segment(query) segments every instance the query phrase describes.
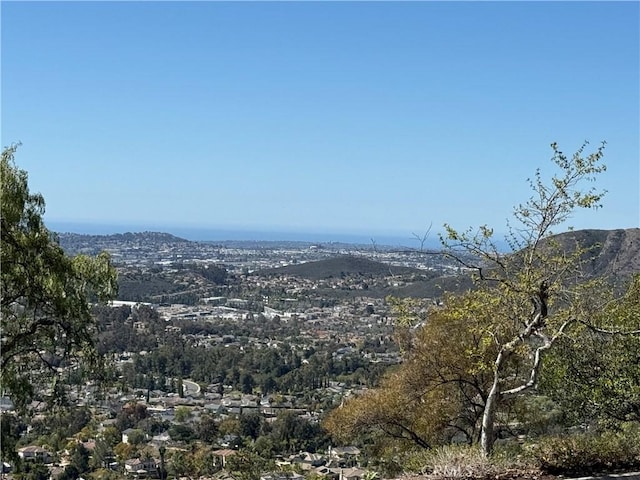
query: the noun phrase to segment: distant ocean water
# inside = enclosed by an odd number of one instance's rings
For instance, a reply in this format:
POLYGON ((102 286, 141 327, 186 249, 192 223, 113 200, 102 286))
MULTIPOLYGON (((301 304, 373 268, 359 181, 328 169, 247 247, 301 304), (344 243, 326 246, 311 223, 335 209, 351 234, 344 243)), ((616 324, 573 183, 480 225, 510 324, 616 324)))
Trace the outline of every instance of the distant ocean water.
MULTIPOLYGON (((72 233, 94 235, 107 235, 121 233, 150 231, 167 233, 193 241, 280 241, 330 243, 328 242, 354 244, 396 246, 400 247, 419 248, 421 243, 409 233, 405 237, 391 234, 375 234, 367 235, 361 234, 326 232, 280 231, 258 230, 224 229, 175 226, 145 225, 113 225, 72 222, 48 221, 46 223, 49 229, 59 233, 72 233)), ((436 248, 440 246, 437 235, 433 234, 425 243, 426 248, 436 248)))

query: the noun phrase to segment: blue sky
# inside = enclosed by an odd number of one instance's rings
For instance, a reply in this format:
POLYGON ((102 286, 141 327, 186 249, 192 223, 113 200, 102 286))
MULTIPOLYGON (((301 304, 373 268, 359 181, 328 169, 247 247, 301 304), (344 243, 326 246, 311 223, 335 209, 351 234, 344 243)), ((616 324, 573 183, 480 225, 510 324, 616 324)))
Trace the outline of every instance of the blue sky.
POLYGON ((556 141, 565 152, 573 152, 587 139, 594 150, 602 139, 608 142, 605 157, 608 169, 596 185, 608 190, 603 209, 576 214, 570 224, 577 228, 627 228, 640 226, 640 37, 639 2, 285 2, 1 2, 2 29, 2 145, 22 141, 16 160, 29 173, 31 189, 45 195, 48 221, 135 226, 144 229, 188 228, 410 236, 432 225, 435 233, 445 221, 460 229, 485 224, 501 231, 514 206, 530 197, 527 180, 537 169, 552 173, 550 142, 556 141))

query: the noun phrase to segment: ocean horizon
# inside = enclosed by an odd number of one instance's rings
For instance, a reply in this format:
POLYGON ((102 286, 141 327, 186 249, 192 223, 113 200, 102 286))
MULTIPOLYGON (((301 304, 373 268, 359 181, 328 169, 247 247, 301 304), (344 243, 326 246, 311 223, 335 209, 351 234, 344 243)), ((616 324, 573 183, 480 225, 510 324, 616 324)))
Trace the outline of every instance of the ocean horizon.
MULTIPOLYGON (((170 225, 110 224, 99 224, 79 222, 49 221, 47 225, 49 229, 57 233, 70 233, 90 235, 103 235, 120 234, 129 232, 134 233, 149 231, 170 234, 187 240, 204 242, 245 241, 331 243, 342 243, 358 245, 375 245, 395 246, 409 248, 420 248, 420 241, 410 233, 403 237, 398 234, 387 234, 373 233, 369 235, 360 233, 334 232, 287 231, 283 230, 226 228, 174 226, 170 225)), ((431 234, 423 246, 429 248, 438 248, 440 244, 437 234, 431 234)))

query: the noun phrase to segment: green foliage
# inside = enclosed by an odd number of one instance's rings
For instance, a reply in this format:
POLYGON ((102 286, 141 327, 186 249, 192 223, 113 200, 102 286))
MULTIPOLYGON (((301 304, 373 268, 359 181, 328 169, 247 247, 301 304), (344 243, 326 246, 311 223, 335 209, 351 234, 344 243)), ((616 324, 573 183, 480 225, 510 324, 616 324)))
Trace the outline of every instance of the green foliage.
POLYGON ((217 469, 216 464, 217 457, 214 456, 211 449, 207 447, 203 447, 196 450, 192 455, 192 460, 193 474, 199 477, 209 476, 215 473, 217 469))
POLYGON ((295 322, 280 323, 260 316, 240 322, 175 321, 175 325, 182 329, 180 333, 164 331, 165 323, 153 309, 141 316, 147 309, 141 307, 128 310, 134 318, 144 323, 150 333, 146 335, 135 331, 131 323, 123 321, 128 317, 127 308, 97 309, 100 328, 100 351, 106 353, 147 350, 147 355, 134 355, 134 362, 123 367, 121 383, 133 388, 170 391, 177 391, 180 376, 205 385, 209 384, 230 385, 240 391, 255 391, 260 388, 262 394, 271 393, 294 394, 325 388, 329 379, 369 385, 376 384, 385 367, 385 363, 374 363, 362 357, 359 351, 335 361, 330 353, 339 346, 333 344, 323 345, 322 349, 303 351, 285 346, 281 349, 257 349, 248 344, 240 346, 233 340, 248 338, 260 334, 265 337, 292 337, 298 334, 292 326, 295 322), (196 345, 184 337, 193 335, 208 335, 222 337, 224 344, 208 346, 196 345), (310 362, 303 364, 303 357, 310 362))
MULTIPOLYGON (((569 247, 554 239, 552 229, 563 225, 577 208, 599 208, 604 192, 582 187, 606 169, 602 161, 604 144, 590 154, 585 152, 586 142, 571 158, 562 153, 554 142, 552 159, 557 171, 547 180, 538 169, 530 185, 533 192, 528 201, 515 207, 513 214, 515 225, 510 225, 507 240, 513 251, 504 254, 494 240, 494 230, 486 226, 461 232, 445 224, 446 236, 441 238, 445 253, 474 274, 475 288, 464 293, 445 296, 443 308, 432 308, 426 315, 413 301, 387 299, 395 310, 398 325, 402 328, 399 342, 405 357, 403 364, 385 378, 380 387, 348 402, 329 416, 326 426, 338 438, 355 438, 363 434, 380 433, 427 447, 449 442, 454 432, 462 434, 469 443, 479 440, 484 454, 489 454, 500 431, 506 429, 514 409, 514 401, 537 385, 545 356, 567 336, 571 328, 580 325, 599 326, 616 324, 608 319, 597 319, 594 313, 601 309, 601 301, 607 297, 603 282, 582 280, 582 269, 592 256, 592 247, 579 245, 569 247)), ((620 391, 629 385, 623 381, 620 391)))
POLYGON ((94 470, 103 468, 107 468, 109 462, 113 461, 114 457, 113 448, 107 441, 102 439, 98 439, 92 453, 90 460, 90 465, 94 470))
POLYGON ((215 284, 222 285, 224 284, 227 278, 227 272, 225 268, 220 266, 212 265, 189 265, 188 269, 200 275, 206 279, 215 283, 215 284))
POLYGON ((127 403, 118 414, 116 421, 116 426, 121 432, 129 428, 136 427, 140 421, 147 418, 148 414, 146 405, 139 403, 127 403))
POLYGON ((70 459, 70 466, 75 468, 76 471, 80 474, 86 473, 89 469, 89 465, 90 453, 81 443, 77 443, 74 447, 71 452, 70 459))
MULTIPOLYGON (((91 418, 91 413, 89 409, 85 407, 71 407, 69 408, 60 408, 48 411, 45 411, 43 419, 30 419, 31 430, 28 436, 22 442, 26 440, 44 445, 45 444, 53 451, 58 451, 64 448, 71 437, 78 437, 83 435, 88 432, 91 418)), ((3 440, 11 434, 15 434, 17 432, 3 431, 3 440)), ((2 448, 8 447, 8 444, 2 448)))
POLYGON ((121 440, 121 433, 116 427, 112 426, 108 426, 102 431, 101 437, 108 446, 112 448, 116 446, 121 440))
POLYGON ((239 433, 244 437, 248 437, 254 440, 259 437, 263 428, 266 423, 263 416, 257 412, 251 413, 246 413, 239 416, 239 433))
POLYGON ((627 424, 623 430, 578 434, 556 437, 549 437, 541 440, 532 450, 532 455, 542 469, 554 474, 575 475, 583 475, 604 472, 608 472, 620 469, 632 469, 640 466, 640 429, 637 424, 627 424))
POLYGON ((49 401, 62 404, 65 390, 57 383, 59 370, 82 364, 84 370, 95 373, 100 365, 100 358, 95 351, 96 325, 91 313, 90 301, 104 301, 113 297, 116 291, 116 273, 107 254, 103 253, 94 258, 82 255, 71 258, 65 255, 54 236, 43 224, 44 202, 42 195, 29 192, 27 173, 15 166, 14 157, 17 145, 3 149, 1 163, 1 242, 0 246, 1 280, 1 326, 2 334, 0 376, 3 390, 9 394, 17 407, 23 410, 36 393, 44 392, 44 387, 49 386, 49 401))
POLYGON ((40 462, 24 462, 21 467, 19 472, 13 475, 13 477, 19 480, 49 480, 50 476, 47 466, 40 462))
POLYGON ((188 442, 192 440, 196 436, 193 429, 186 425, 178 424, 174 424, 169 428, 168 432, 172 440, 182 442, 188 442))
POLYGON ((191 413, 191 409, 188 407, 183 406, 179 406, 175 408, 175 420, 180 423, 183 423, 187 421, 191 418, 192 414, 191 413))
POLYGON ((597 328, 588 328, 584 325, 579 325, 566 337, 560 340, 557 346, 548 356, 541 375, 540 390, 550 397, 561 407, 571 424, 597 424, 615 427, 623 421, 640 421, 640 341, 640 335, 624 334, 635 331, 640 324, 640 275, 636 275, 629 284, 627 292, 620 298, 613 298, 593 316, 592 322, 597 328), (604 332, 598 326, 606 326, 617 333, 604 332))
POLYGON ((229 457, 226 462, 226 468, 233 476, 239 480, 259 480, 261 474, 275 468, 275 464, 273 460, 266 459, 254 453, 244 450, 245 451, 240 451, 236 454, 229 457))
POLYGON ((210 415, 202 415, 199 422, 196 426, 196 433, 199 439, 204 442, 210 444, 214 442, 218 437, 219 430, 218 425, 214 417, 210 415))
POLYGON ((272 425, 272 429, 269 435, 279 452, 295 453, 301 451, 315 452, 321 448, 325 448, 328 444, 328 438, 321 426, 306 419, 300 417, 293 412, 286 412, 279 415, 275 422, 272 425))
POLYGON ((121 473, 108 469, 104 468, 100 468, 88 474, 91 480, 119 480, 121 477, 121 473))
POLYGON ((27 426, 20 418, 12 414, 7 413, 3 413, 0 418, 0 429, 2 432, 2 454, 5 460, 16 462, 19 458, 15 449, 19 436, 26 430, 27 426))
POLYGON ((143 443, 146 441, 146 437, 145 433, 141 430, 137 429, 133 429, 133 430, 129 432, 127 436, 128 440, 128 443, 135 446, 143 443))
POLYGON ((58 480, 79 480, 80 477, 81 479, 81 474, 77 467, 74 465, 67 465, 64 469, 62 473, 59 477, 58 480))
POLYGON ((551 434, 564 431, 567 426, 572 424, 568 419, 565 412, 557 402, 547 396, 536 394, 530 394, 517 398, 513 407, 513 412, 519 423, 518 427, 518 431, 530 437, 533 437, 545 434, 551 434))
POLYGON ((257 438, 252 447, 254 452, 260 456, 264 458, 272 458, 276 453, 276 447, 271 437, 267 436, 262 436, 257 438))
MULTIPOLYGON (((493 230, 483 225, 476 231, 459 232, 448 225, 442 242, 448 254, 473 271, 478 282, 478 296, 490 315, 477 332, 481 339, 480 345, 471 349, 478 354, 491 344, 496 351, 490 364, 484 364, 492 373, 492 384, 483 397, 481 444, 485 453, 490 453, 496 438, 496 422, 506 400, 533 387, 538 381, 544 356, 577 320, 588 322, 597 306, 594 301, 601 285, 596 282, 579 282, 583 267, 589 259, 590 248, 578 245, 571 251, 551 237, 553 228, 563 225, 577 208, 599 208, 604 193, 592 188, 584 190, 583 185, 593 180, 607 168, 601 163, 604 152, 604 143, 592 153, 585 154, 586 142, 569 158, 552 143, 553 161, 558 171, 546 181, 538 169, 534 179, 529 181, 533 193, 527 202, 514 207, 515 226, 510 225, 507 240, 513 251, 508 255, 502 254, 493 239, 493 230), (470 255, 476 260, 461 257, 460 252, 470 255)), ((478 313, 473 302, 465 314, 471 322, 478 313)))
POLYGON ((121 442, 116 445, 113 449, 114 454, 115 454, 118 461, 123 462, 128 459, 130 459, 133 454, 135 450, 131 444, 121 442))
POLYGON ((169 474, 177 478, 182 477, 190 473, 193 469, 190 455, 187 452, 179 450, 174 450, 169 460, 168 465, 168 470, 169 474))

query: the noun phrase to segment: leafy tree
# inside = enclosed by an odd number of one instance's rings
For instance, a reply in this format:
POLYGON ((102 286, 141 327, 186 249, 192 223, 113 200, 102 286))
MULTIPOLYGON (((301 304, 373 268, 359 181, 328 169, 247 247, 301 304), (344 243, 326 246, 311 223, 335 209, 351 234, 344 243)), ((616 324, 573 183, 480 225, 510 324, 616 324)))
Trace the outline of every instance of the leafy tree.
POLYGON ((139 445, 145 442, 146 440, 146 436, 144 432, 142 430, 138 429, 134 429, 128 433, 128 443, 135 446, 135 445, 139 445))
POLYGON ((194 430, 190 426, 181 424, 174 424, 169 428, 168 432, 172 440, 177 441, 190 442, 195 436, 194 430))
POLYGON ((22 469, 20 473, 15 474, 14 476, 22 480, 48 480, 50 476, 47 466, 40 462, 25 462, 22 469))
POLYGON ((128 443, 121 442, 116 445, 113 449, 113 451, 119 461, 122 462, 130 458, 135 450, 134 446, 128 443))
POLYGON ((192 416, 190 408, 183 406, 178 406, 175 410, 175 418, 176 422, 183 423, 189 420, 192 416))
POLYGON ((192 457, 193 473, 199 477, 209 476, 214 474, 216 470, 215 461, 216 463, 216 457, 208 446, 203 448, 200 448, 193 453, 192 457))
POLYGON ((509 224, 507 239, 512 251, 503 253, 494 240, 493 230, 486 226, 461 233, 446 224, 446 235, 442 238, 444 253, 474 273, 475 288, 456 297, 446 297, 443 308, 437 308, 422 328, 413 313, 404 316, 405 323, 417 326, 418 334, 404 343, 410 360, 401 366, 397 375, 388 379, 387 397, 382 391, 372 395, 372 409, 367 410, 363 400, 355 400, 354 409, 374 416, 369 421, 390 420, 395 424, 380 424, 381 429, 393 427, 392 435, 430 434, 432 438, 445 427, 460 425, 459 421, 466 418, 467 428, 477 429, 482 450, 487 454, 492 451, 498 427, 507 420, 505 414, 513 399, 530 390, 538 383, 544 356, 578 325, 593 329, 598 327, 596 312, 601 309, 601 301, 610 300, 601 281, 585 281, 583 268, 592 258, 591 247, 553 237, 553 229, 563 225, 575 210, 581 208, 598 208, 604 193, 592 188, 583 190, 583 184, 592 180, 606 169, 601 162, 604 152, 604 144, 591 153, 585 154, 586 143, 569 158, 552 143, 553 160, 558 171, 546 182, 538 170, 530 184, 533 192, 528 201, 514 208, 514 224, 509 224), (383 415, 386 404, 401 417, 395 418, 383 415), (438 365, 437 355, 449 355, 447 363, 454 366, 438 365), (401 432, 408 424, 414 427, 413 433, 401 432), (433 425, 419 425, 427 416, 433 425), (398 399, 391 395, 393 391, 406 395, 398 399), (441 328, 439 318, 445 320, 441 328))
POLYGON ((75 480, 79 479, 81 474, 77 467, 74 465, 67 465, 64 469, 63 473, 60 475, 59 480, 75 480))
POLYGON ((120 431, 116 427, 112 426, 107 426, 101 434, 102 439, 107 443, 107 445, 113 448, 121 441, 122 436, 120 431))
POLYGON ((268 374, 260 384, 261 394, 266 395, 273 392, 277 389, 278 385, 273 376, 268 374))
POLYGON ((624 334, 640 326, 640 275, 636 275, 631 281, 624 297, 610 301, 597 314, 595 319, 607 324, 609 330, 604 332, 597 328, 587 328, 583 325, 575 325, 569 337, 562 338, 555 349, 548 356, 541 373, 540 390, 558 404, 571 424, 618 427, 625 422, 640 422, 640 336, 624 334), (611 331, 612 325, 617 332, 611 331))
POLYGON ((264 421, 262 415, 256 411, 251 413, 246 413, 239 416, 239 426, 240 434, 244 437, 248 437, 254 440, 258 438, 262 429, 264 421))
POLYGON ((3 413, 0 418, 0 430, 3 432, 2 437, 2 451, 3 457, 7 460, 18 461, 19 459, 15 448, 21 434, 26 431, 27 425, 18 417, 9 413, 3 413))
POLYGON ((250 373, 244 372, 246 373, 243 373, 240 379, 240 384, 242 393, 249 394, 253 392, 254 385, 254 381, 253 377, 250 373))
POLYGON ((196 427, 196 431, 198 438, 202 441, 206 443, 213 443, 218 437, 218 431, 219 433, 218 425, 214 417, 210 415, 203 415, 200 420, 196 427))
MULTIPOLYGON (((448 308, 432 312, 428 321, 410 340, 403 329, 399 331, 400 341, 403 345, 405 360, 400 367, 386 374, 378 388, 369 390, 362 395, 346 402, 342 407, 334 410, 325 421, 325 426, 335 438, 344 442, 361 441, 368 437, 375 438, 379 433, 403 443, 412 443, 424 448, 448 442, 457 436, 470 443, 477 439, 483 404, 482 399, 490 383, 490 377, 485 366, 490 362, 492 351, 470 353, 479 349, 477 330, 491 318, 490 312, 469 318, 462 314, 468 307, 469 298, 451 296, 447 301, 448 308)), ((395 303, 403 313, 406 322, 423 310, 423 305, 412 300, 395 303)))
POLYGON ((239 480, 258 480, 261 474, 267 471, 272 470, 275 466, 274 462, 249 451, 243 450, 228 458, 226 462, 226 468, 233 476, 239 480))
POLYGON ((234 435, 240 435, 240 424, 239 420, 235 418, 227 417, 222 420, 219 424, 219 432, 221 436, 234 435))
POLYGON ((113 461, 114 455, 112 447, 108 442, 102 439, 96 440, 96 444, 91 456, 90 461, 90 466, 94 469, 107 468, 110 461, 113 461))
POLYGON ((67 437, 78 434, 88 427, 91 420, 91 413, 88 407, 75 407, 51 416, 49 420, 52 427, 58 429, 62 429, 67 437))
POLYGON ((121 431, 135 427, 141 421, 147 418, 148 414, 146 405, 139 403, 127 403, 118 414, 116 420, 116 427, 121 431))
POLYGON ((154 417, 148 417, 137 423, 137 428, 141 429, 144 433, 151 437, 159 434, 165 431, 170 427, 171 423, 167 420, 162 420, 158 418, 154 417))
POLYGON ((77 443, 74 447, 71 452, 70 459, 70 466, 74 467, 79 474, 82 474, 88 471, 89 469, 90 452, 84 447, 82 443, 77 443))
POLYGON ((179 395, 182 399, 184 396, 184 387, 182 378, 179 378, 178 380, 177 389, 179 395))
POLYGON ((173 451, 173 453, 169 461, 168 469, 169 473, 177 478, 183 477, 191 472, 193 468, 191 464, 191 459, 188 453, 180 450, 173 451))
POLYGON ((160 460, 159 471, 160 480, 165 480, 167 475, 165 462, 166 446, 163 445, 159 446, 158 451, 160 456, 160 460))
POLYGON ((59 367, 68 368, 73 365, 81 365, 95 373, 101 359, 96 353, 96 323, 91 313, 90 301, 103 301, 113 297, 116 291, 116 274, 108 254, 102 253, 94 258, 83 255, 67 257, 53 234, 46 228, 42 220, 45 204, 42 195, 29 192, 27 172, 15 166, 14 157, 17 145, 3 149, 0 167, 1 190, 0 245, 1 331, 2 329, 0 372, 2 387, 18 408, 23 409, 36 392, 42 392, 42 385, 50 385, 52 393, 51 400, 55 403, 61 403, 64 397, 59 378, 59 367))
POLYGON ((291 453, 299 451, 307 451, 314 452, 318 449, 327 445, 327 437, 321 426, 316 423, 312 423, 308 420, 300 417, 294 412, 285 412, 280 414, 272 426, 272 430, 269 435, 279 450, 291 453))
POLYGON ((260 456, 264 458, 272 458, 276 451, 276 447, 271 437, 269 436, 261 436, 256 439, 253 445, 253 450, 260 456))
POLYGON ((533 192, 528 201, 515 207, 513 214, 515 225, 509 224, 507 240, 513 252, 502 254, 493 239, 493 230, 483 225, 476 231, 459 232, 446 224, 447 235, 442 242, 450 255, 475 272, 478 288, 474 293, 466 311, 460 312, 471 318, 485 311, 491 312, 491 319, 476 332, 480 339, 478 352, 493 348, 492 361, 488 366, 493 381, 484 398, 480 442, 484 453, 491 453, 495 439, 495 425, 498 412, 504 401, 531 388, 537 383, 544 355, 578 319, 589 322, 593 311, 590 295, 594 284, 579 282, 583 266, 590 258, 589 247, 576 245, 570 253, 568 246, 552 238, 554 228, 563 225, 577 208, 598 208, 605 193, 592 188, 583 190, 583 183, 592 181, 607 168, 601 162, 604 152, 604 143, 593 152, 585 155, 586 142, 571 158, 564 154, 554 142, 552 146, 557 173, 545 182, 539 169, 530 183, 533 192), (467 260, 461 256, 460 251, 478 260, 467 260), (523 376, 513 373, 527 371, 523 376))

